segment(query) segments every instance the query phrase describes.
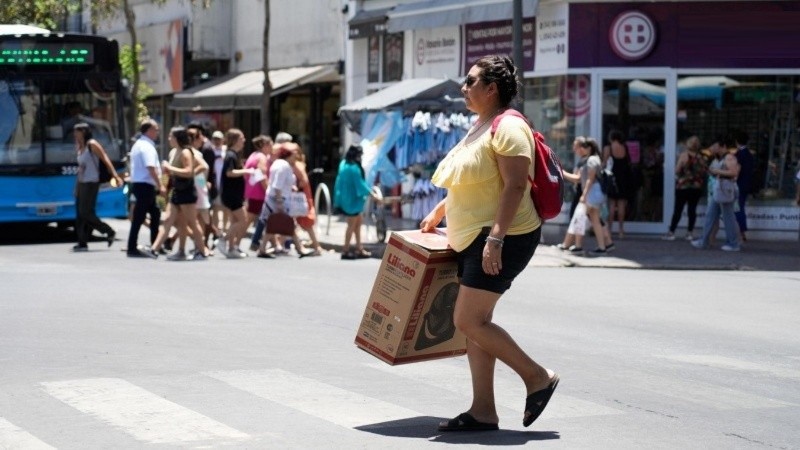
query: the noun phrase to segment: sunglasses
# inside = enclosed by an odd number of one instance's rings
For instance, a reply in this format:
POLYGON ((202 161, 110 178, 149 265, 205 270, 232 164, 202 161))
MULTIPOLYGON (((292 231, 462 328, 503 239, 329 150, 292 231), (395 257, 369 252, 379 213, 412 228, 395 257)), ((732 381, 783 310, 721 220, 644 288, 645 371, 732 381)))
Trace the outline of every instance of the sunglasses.
POLYGON ((479 79, 479 77, 474 77, 470 75, 468 75, 464 80, 462 84, 466 86, 467 87, 472 87, 479 79))

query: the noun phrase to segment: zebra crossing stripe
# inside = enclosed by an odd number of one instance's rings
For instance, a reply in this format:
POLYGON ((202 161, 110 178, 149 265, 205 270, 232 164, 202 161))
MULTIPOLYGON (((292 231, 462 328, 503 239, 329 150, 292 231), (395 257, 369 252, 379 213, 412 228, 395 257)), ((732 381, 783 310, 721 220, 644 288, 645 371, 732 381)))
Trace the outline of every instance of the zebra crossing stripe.
POLYGON ((214 440, 218 443, 223 440, 239 441, 250 437, 248 435, 189 409, 176 404, 122 379, 110 378, 85 379, 42 383, 47 393, 74 408, 113 426, 141 441, 158 444, 177 443, 193 441, 214 440))
POLYGON ((206 372, 205 375, 223 382, 238 389, 307 414, 347 428, 351 428, 385 422, 417 417, 423 415, 415 411, 312 379, 279 369, 248 371, 232 371, 206 372))
MULTIPOLYGON (((367 367, 409 379, 415 382, 429 384, 462 395, 471 395, 471 384, 469 370, 466 365, 460 366, 448 363, 431 361, 423 364, 414 364, 395 366, 376 363, 365 363, 367 367)), ((541 418, 571 418, 622 414, 623 411, 564 394, 557 391, 552 400, 543 414, 541 418)), ((510 377, 498 372, 495 377, 495 400, 497 405, 516 411, 521 411, 524 404, 523 384, 515 374, 510 377)))
POLYGON ((16 426, 2 417, 0 417, 0 449, 19 449, 40 450, 55 449, 55 448, 43 442, 32 435, 16 426))
POLYGON ((758 372, 782 378, 796 379, 800 379, 800 370, 788 368, 770 366, 743 360, 717 355, 669 355, 660 357, 675 361, 726 369, 730 369, 753 372, 758 372))

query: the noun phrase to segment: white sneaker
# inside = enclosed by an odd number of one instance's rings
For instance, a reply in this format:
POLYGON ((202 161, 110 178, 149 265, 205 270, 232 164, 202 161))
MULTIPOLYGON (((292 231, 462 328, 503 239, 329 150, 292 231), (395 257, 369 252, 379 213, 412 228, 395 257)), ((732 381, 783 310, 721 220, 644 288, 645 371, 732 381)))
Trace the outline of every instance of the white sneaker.
POLYGON ((674 241, 676 238, 674 234, 672 233, 668 233, 660 238, 663 240, 668 241, 674 241))
POLYGON ((231 259, 241 259, 243 258, 242 254, 234 251, 229 252, 225 253, 226 258, 231 259))
POLYGON ((695 240, 691 241, 691 245, 695 248, 702 249, 706 248, 704 247, 702 240, 697 239, 699 240, 695 240))
POLYGON ((685 235, 685 239, 688 241, 692 241, 695 240, 693 233, 688 233, 685 235))
POLYGON ((729 252, 737 252, 741 250, 740 247, 734 247, 726 244, 721 247, 721 250, 729 252))

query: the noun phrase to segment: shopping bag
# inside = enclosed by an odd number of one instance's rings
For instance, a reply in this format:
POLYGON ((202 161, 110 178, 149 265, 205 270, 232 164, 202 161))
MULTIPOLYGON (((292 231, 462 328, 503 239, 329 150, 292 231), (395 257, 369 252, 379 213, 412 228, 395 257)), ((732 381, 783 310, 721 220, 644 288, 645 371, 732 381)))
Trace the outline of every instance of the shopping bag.
POLYGON ((713 193, 713 198, 716 203, 722 204, 733 203, 737 196, 736 192, 737 188, 736 182, 734 180, 722 178, 718 178, 713 193))
POLYGON ((569 224, 567 232, 574 235, 579 236, 584 236, 586 228, 586 223, 588 219, 586 209, 586 203, 579 203, 576 208, 572 218, 569 224))
POLYGON ((302 217, 307 216, 309 212, 307 199, 304 192, 291 192, 286 198, 286 208, 289 215, 293 217, 302 217))
POLYGON ((267 233, 272 234, 285 235, 290 236, 294 234, 295 226, 294 218, 283 212, 271 212, 267 218, 266 223, 266 229, 267 233))
POLYGON ((248 181, 250 185, 255 185, 265 179, 266 179, 266 176, 261 170, 257 169, 253 171, 253 172, 249 177, 248 181))

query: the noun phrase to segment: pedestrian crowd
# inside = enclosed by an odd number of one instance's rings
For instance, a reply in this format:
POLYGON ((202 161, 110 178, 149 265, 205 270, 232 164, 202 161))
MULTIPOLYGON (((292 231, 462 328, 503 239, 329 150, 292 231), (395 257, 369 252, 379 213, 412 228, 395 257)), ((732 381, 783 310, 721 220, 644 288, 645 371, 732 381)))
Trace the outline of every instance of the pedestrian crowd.
MULTIPOLYGON (((168 260, 203 260, 216 253, 233 260, 249 256, 240 246, 250 227, 254 227, 249 248, 258 258, 273 258, 293 250, 301 257, 321 255, 322 251, 314 230, 316 215, 303 150, 288 133, 279 132, 274 139, 260 134, 251 140, 254 151, 245 159, 243 154, 247 138, 241 130, 214 131, 209 139, 203 126, 196 123, 172 128, 168 134, 169 156, 161 162, 155 145, 161 130, 156 120, 143 120, 129 156, 130 170, 127 178, 131 207, 127 254, 131 257, 151 257, 166 255, 168 260), (150 246, 138 246, 139 230, 145 223, 150 229, 150 246), (186 252, 187 237, 194 243, 193 252, 186 252), (309 239, 299 239, 298 230, 304 232, 309 239)), ((688 221, 684 238, 701 250, 714 245, 721 220, 725 231, 724 251, 740 251, 747 232, 745 201, 749 193, 754 161, 747 145, 748 135, 741 131, 728 138, 716 137, 704 148, 698 136, 687 137, 675 165, 674 211, 664 240, 674 241, 685 208, 688 221), (705 194, 706 204, 702 230, 696 234, 697 206, 705 194)), ((564 240, 553 247, 573 254, 601 256, 616 248, 610 226, 617 224, 616 238, 623 240, 627 203, 636 187, 629 152, 622 133, 612 129, 602 150, 594 138, 579 136, 572 142, 576 161, 574 172, 563 171, 564 180, 575 184, 575 193, 569 214, 570 220, 564 240), (590 228, 597 243, 591 251, 584 248, 586 230, 590 228)), ((78 242, 72 250, 85 251, 93 229, 103 233, 109 246, 115 241, 115 231, 95 215, 94 207, 104 171, 117 186, 123 184, 104 150, 85 123, 73 125, 79 170, 75 190, 77 210, 76 231, 78 242)), ((333 194, 334 206, 347 220, 342 259, 371 258, 361 243, 362 216, 366 200, 373 195, 361 165, 362 148, 352 145, 341 160, 333 194)))
POLYGON ((247 158, 242 158, 247 137, 237 128, 213 132, 208 139, 204 126, 196 123, 173 127, 168 134, 169 156, 161 162, 156 146, 161 126, 153 119, 142 121, 129 155, 129 172, 124 181, 114 170, 104 150, 82 123, 75 126, 79 168, 75 191, 78 214, 76 224, 78 243, 72 251, 86 251, 88 238, 93 229, 103 233, 109 246, 115 241, 115 231, 97 218, 94 207, 101 178, 101 165, 113 175, 115 185, 127 184, 130 205, 129 218, 131 223, 126 250, 128 257, 155 259, 164 254, 169 261, 204 260, 216 253, 228 259, 239 259, 249 256, 240 246, 250 227, 255 225, 249 250, 261 258, 274 258, 278 255, 294 252, 301 257, 321 255, 323 251, 315 232, 316 214, 303 150, 288 133, 280 132, 275 139, 260 134, 251 140, 254 150, 247 158), (150 230, 150 245, 139 245, 139 231, 145 224, 150 230), (188 239, 194 245, 190 253, 185 246, 188 239), (304 231, 308 239, 299 239, 298 230, 304 231))
MULTIPOLYGON (((752 154, 747 147, 748 135, 739 131, 728 138, 714 137, 704 149, 699 136, 691 136, 686 139, 675 165, 675 204, 668 231, 661 239, 669 241, 677 240, 676 232, 685 208, 688 221, 684 238, 696 248, 704 249, 714 245, 720 222, 724 225, 725 241, 720 248, 724 251, 740 251, 746 239, 747 225, 744 202, 750 193, 754 163, 752 154), (701 232, 696 235, 697 207, 704 194, 706 198, 705 217, 701 232)), ((576 192, 570 211, 570 221, 564 240, 553 247, 579 256, 590 255, 601 256, 615 248, 610 227, 616 220, 618 238, 623 239, 627 203, 635 187, 628 148, 620 131, 612 130, 608 136, 608 144, 601 152, 596 139, 579 136, 572 142, 577 161, 574 172, 563 171, 564 179, 576 185, 576 192), (590 226, 596 241, 596 247, 590 251, 583 249, 584 236, 590 226)))

